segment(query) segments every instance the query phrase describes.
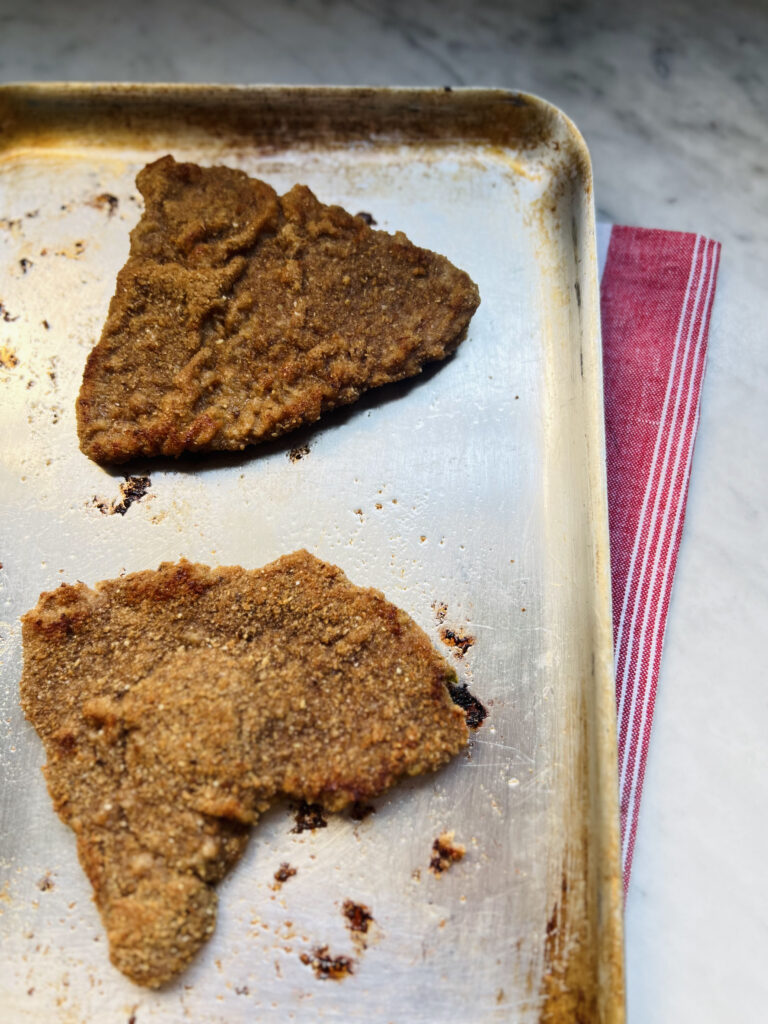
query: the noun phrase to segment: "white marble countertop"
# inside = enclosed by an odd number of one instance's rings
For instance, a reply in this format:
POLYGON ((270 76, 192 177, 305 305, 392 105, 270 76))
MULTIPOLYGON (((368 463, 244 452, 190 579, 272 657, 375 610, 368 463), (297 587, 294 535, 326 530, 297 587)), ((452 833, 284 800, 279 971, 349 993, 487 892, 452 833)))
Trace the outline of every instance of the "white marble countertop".
POLYGON ((483 0, 474 4, 450 0, 293 0, 135 0, 125 3, 2 0, 0 4, 0 81, 51 80, 218 81, 260 83, 505 86, 535 92, 563 108, 578 123, 592 151, 599 217, 614 222, 697 231, 722 241, 723 250, 688 510, 670 613, 626 921, 629 1023, 759 1021, 768 1002, 768 975, 762 962, 768 945, 768 921, 764 865, 768 854, 768 827, 760 816, 766 806, 768 701, 764 681, 763 631, 768 621, 768 474, 768 354, 765 295, 768 272, 768 7, 759 0, 678 0, 672 3, 483 0))

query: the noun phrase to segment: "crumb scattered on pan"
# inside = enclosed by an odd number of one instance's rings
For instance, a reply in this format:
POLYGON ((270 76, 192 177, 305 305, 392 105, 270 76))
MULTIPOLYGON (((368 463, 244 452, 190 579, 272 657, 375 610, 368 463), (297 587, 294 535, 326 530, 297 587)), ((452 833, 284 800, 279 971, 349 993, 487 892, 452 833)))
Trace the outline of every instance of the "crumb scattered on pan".
POLYGON ((26 274, 33 265, 32 261, 26 258, 19 259, 19 264, 21 268, 23 274, 26 274))
POLYGON ((54 889, 54 882, 49 872, 45 872, 47 873, 39 879, 37 883, 38 890, 45 892, 54 889))
POLYGON ((92 503, 102 514, 109 515, 118 514, 122 516, 126 513, 133 503, 140 501, 146 494, 151 485, 151 478, 147 476, 130 476, 120 485, 121 499, 109 502, 94 496, 92 503))
POLYGON ((435 612, 436 619, 438 623, 444 623, 447 613, 447 605, 442 602, 433 602, 432 607, 435 612))
POLYGON ((488 711, 482 703, 470 692, 466 683, 461 684, 448 682, 448 688, 452 701, 464 710, 468 727, 475 729, 479 727, 488 715, 488 711))
POLYGON ((463 657, 469 649, 475 642, 475 638, 471 635, 459 633, 452 629, 445 627, 440 630, 440 636, 444 644, 453 648, 458 657, 463 657))
POLYGON ((361 218, 369 226, 373 226, 377 225, 377 221, 374 218, 371 213, 365 211, 361 211, 356 214, 356 216, 361 218))
POLYGON ((304 457, 310 453, 310 444, 303 444, 291 448, 288 454, 289 459, 293 463, 300 461, 304 457))
POLYGON ((434 840, 432 848, 433 853, 430 863, 430 869, 435 875, 440 875, 450 868, 452 864, 463 859, 466 849, 462 844, 454 843, 454 830, 443 833, 434 840))
POLYGON ((18 365, 19 360, 14 351, 9 347, 3 344, 0 348, 0 364, 7 369, 11 369, 18 365))
POLYGON ((18 321, 19 315, 13 316, 1 300, 0 302, 0 319, 7 323, 18 321))
POLYGON ((109 217, 113 216, 119 205, 119 199, 111 193, 105 192, 96 196, 86 204, 98 209, 104 209, 109 217))
POLYGON ((324 980, 329 979, 339 981, 354 973, 354 960, 345 956, 331 957, 327 945, 315 948, 311 954, 302 953, 299 958, 304 965, 311 966, 317 978, 324 980))
POLYGON ((327 821, 324 815, 323 809, 320 804, 306 802, 305 800, 301 800, 295 808, 295 825, 291 832, 298 834, 308 830, 312 830, 327 827, 327 821))
POLYGON ((293 867, 287 862, 283 862, 273 876, 278 886, 297 874, 297 869, 293 867))

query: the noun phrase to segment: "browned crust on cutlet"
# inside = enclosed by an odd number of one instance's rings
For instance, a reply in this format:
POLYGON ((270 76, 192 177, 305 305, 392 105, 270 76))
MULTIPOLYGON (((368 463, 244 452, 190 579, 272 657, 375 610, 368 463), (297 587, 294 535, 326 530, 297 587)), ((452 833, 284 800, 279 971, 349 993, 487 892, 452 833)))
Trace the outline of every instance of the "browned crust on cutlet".
POLYGON ((330 811, 379 794, 403 776, 436 769, 465 745, 468 733, 462 712, 452 704, 445 684, 456 676, 413 620, 374 590, 355 587, 339 569, 300 550, 258 570, 208 567, 183 561, 88 587, 80 583, 43 594, 36 607, 23 617, 24 670, 21 682, 21 705, 43 740, 47 756, 46 779, 58 815, 76 832, 79 858, 93 886, 115 966, 139 984, 156 987, 182 970, 213 931, 216 909, 215 884, 240 856, 252 825, 278 794, 320 803, 330 811))
POLYGON ((132 233, 129 259, 121 270, 100 341, 88 357, 76 407, 81 450, 97 462, 118 463, 136 456, 178 455, 184 451, 239 450, 313 422, 330 409, 353 402, 366 390, 419 373, 425 363, 445 358, 457 347, 479 302, 478 290, 467 274, 436 253, 414 246, 401 232, 390 236, 336 206, 323 206, 306 186, 297 185, 281 198, 268 184, 226 167, 202 168, 167 156, 143 168, 136 180, 145 201, 145 213, 132 233))

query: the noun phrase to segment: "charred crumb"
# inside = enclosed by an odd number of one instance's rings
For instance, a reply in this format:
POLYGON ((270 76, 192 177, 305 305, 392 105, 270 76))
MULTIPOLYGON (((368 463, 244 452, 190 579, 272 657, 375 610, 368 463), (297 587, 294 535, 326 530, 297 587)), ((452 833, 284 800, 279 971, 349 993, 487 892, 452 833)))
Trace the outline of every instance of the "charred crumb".
POLYGON ((0 365, 7 369, 12 369, 17 366, 19 361, 14 351, 6 345, 0 345, 0 365))
POLYGON ((38 880, 37 885, 38 889, 43 892, 53 890, 55 886, 52 878, 49 872, 46 872, 46 874, 38 880))
POLYGON ((356 821, 364 821, 370 814, 375 813, 375 807, 369 804, 365 804, 356 800, 351 806, 349 814, 352 819, 356 821))
POLYGON ((120 485, 121 499, 109 502, 94 496, 91 504, 103 514, 108 515, 119 514, 124 516, 132 504, 145 496, 151 485, 151 478, 147 476, 130 476, 120 485))
POLYGON ((51 326, 49 322, 45 319, 42 322, 42 326, 47 330, 51 330, 51 326))
POLYGON ((0 317, 4 322, 8 323, 17 321, 19 319, 19 315, 13 316, 1 300, 0 302, 0 317))
POLYGON ((486 707, 470 692, 466 683, 460 684, 449 681, 447 684, 450 696, 453 702, 464 710, 468 728, 477 729, 489 714, 486 707))
POLYGON ((453 90, 452 86, 448 85, 444 85, 442 90, 446 93, 451 93, 453 90))
POLYGON ((303 444, 294 447, 288 452, 288 457, 292 463, 298 462, 305 456, 309 454, 310 450, 309 444, 303 444))
POLYGON ((120 489, 122 496, 121 501, 115 505, 114 511, 122 515, 124 515, 133 503, 140 500, 145 496, 151 485, 151 478, 148 476, 129 476, 124 483, 120 485, 120 489))
POLYGON ((28 996, 32 996, 34 994, 35 990, 34 986, 32 987, 31 987, 27 990, 27 994, 28 996))
POLYGON ((297 869, 293 867, 287 862, 283 862, 273 876, 276 883, 281 884, 297 874, 297 869))
POLYGON ((26 274, 30 268, 34 265, 32 261, 26 258, 19 259, 19 264, 21 268, 23 274, 26 274))
POLYGON ((440 636, 444 644, 453 648, 458 657, 463 657, 466 653, 468 649, 474 645, 475 641, 474 636, 461 634, 445 626, 440 632, 440 636))
POLYGON ((355 215, 360 218, 369 226, 373 226, 377 225, 377 221, 374 218, 371 213, 364 211, 360 211, 355 215))
POLYGON ((15 228, 21 227, 21 218, 12 219, 4 218, 0 218, 0 229, 3 229, 11 231, 15 228))
POLYGON ((444 623, 447 613, 447 605, 442 602, 433 602, 432 607, 435 612, 436 619, 438 623, 444 623))
POLYGON ((358 904, 351 900, 346 900, 343 905, 342 910, 344 916, 347 920, 347 926, 351 932, 366 934, 368 931, 371 923, 374 919, 368 908, 362 904, 358 904))
POLYGON ((35 218, 39 216, 40 210, 36 208, 35 210, 29 211, 25 213, 25 217, 29 219, 35 218))
POLYGON ((443 833, 434 840, 432 848, 433 852, 429 867, 434 874, 439 875, 449 869, 453 863, 460 861, 464 857, 466 850, 464 846, 453 842, 455 832, 451 831, 443 833))
POLYGON ((322 980, 329 979, 339 981, 354 973, 355 962, 351 958, 344 956, 333 957, 329 954, 328 945, 314 948, 311 955, 307 953, 302 953, 299 958, 303 964, 312 967, 316 977, 322 980))
POLYGON ((249 991, 249 986, 245 985, 240 987, 235 987, 235 993, 238 995, 249 995, 250 989, 249 991))
POLYGON ((327 827, 327 821, 324 815, 323 809, 320 804, 311 803, 301 800, 295 808, 295 827, 290 831, 298 835, 304 831, 327 827))

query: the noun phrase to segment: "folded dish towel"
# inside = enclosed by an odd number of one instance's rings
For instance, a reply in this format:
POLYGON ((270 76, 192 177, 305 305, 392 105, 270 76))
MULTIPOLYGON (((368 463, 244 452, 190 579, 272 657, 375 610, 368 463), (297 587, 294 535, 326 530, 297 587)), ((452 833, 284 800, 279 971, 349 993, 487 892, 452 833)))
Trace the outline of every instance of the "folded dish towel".
POLYGON ((706 358, 708 332, 720 254, 720 244, 697 234, 604 225, 598 225, 603 343, 608 495, 611 549, 622 859, 625 892, 629 881, 669 601, 683 524, 706 358))

